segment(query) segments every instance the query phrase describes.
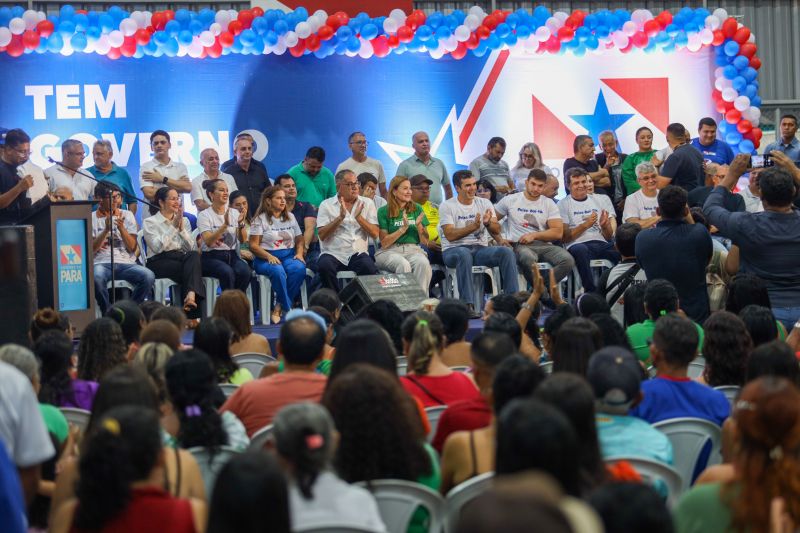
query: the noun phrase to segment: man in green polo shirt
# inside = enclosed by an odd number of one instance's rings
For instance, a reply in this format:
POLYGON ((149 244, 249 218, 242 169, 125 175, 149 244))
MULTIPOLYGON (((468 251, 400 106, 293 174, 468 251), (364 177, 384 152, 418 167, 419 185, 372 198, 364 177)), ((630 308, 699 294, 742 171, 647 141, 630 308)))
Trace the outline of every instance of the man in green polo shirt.
POLYGON ((431 180, 430 201, 433 205, 438 206, 446 199, 452 198, 453 194, 450 178, 444 164, 441 160, 434 157, 430 154, 431 144, 427 132, 419 131, 412 136, 412 146, 415 153, 400 163, 396 174, 409 177, 421 174, 431 180), (441 192, 444 191, 444 198, 441 192))
POLYGON ((294 179, 297 189, 297 201, 309 203, 318 209, 321 202, 336 195, 336 186, 333 173, 323 165, 325 158, 325 152, 323 148, 316 146, 309 148, 303 161, 286 171, 294 179))

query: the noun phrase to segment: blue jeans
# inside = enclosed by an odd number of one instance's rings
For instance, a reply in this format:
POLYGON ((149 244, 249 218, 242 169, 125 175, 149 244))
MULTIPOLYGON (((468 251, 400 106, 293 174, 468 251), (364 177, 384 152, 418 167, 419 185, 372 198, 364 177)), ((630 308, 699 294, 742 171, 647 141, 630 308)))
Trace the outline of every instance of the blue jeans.
POLYGON ((774 317, 783 324, 787 331, 787 334, 791 332, 797 320, 800 319, 800 307, 773 307, 772 310, 774 317))
POLYGON ((486 246, 475 245, 451 247, 442 252, 444 263, 447 267, 456 269, 459 296, 462 301, 472 303, 474 298, 473 291, 472 266, 500 267, 501 280, 494 280, 500 283, 504 293, 513 293, 518 291, 518 273, 514 251, 510 247, 500 246, 486 246))
POLYGON ((568 250, 575 260, 575 264, 579 272, 582 284, 586 292, 594 292, 596 288, 590 264, 590 260, 601 259, 605 259, 610 261, 615 264, 620 261, 620 254, 615 250, 613 242, 609 242, 596 240, 571 245, 568 250))
POLYGON ((256 257, 254 261, 254 269, 258 274, 267 276, 270 280, 273 290, 276 294, 277 301, 285 313, 292 308, 292 302, 297 298, 306 275, 306 267, 304 263, 294 258, 295 254, 294 248, 284 250, 276 250, 268 252, 282 262, 278 265, 269 264, 266 260, 256 257))
MULTIPOLYGON (((243 260, 238 255, 235 251, 229 250, 212 250, 201 253, 201 267, 203 276, 218 279, 222 290, 237 289, 245 293, 252 277, 252 272, 249 265, 243 260)), ((213 297, 213 295, 208 295, 208 297, 213 297)))
MULTIPOLYGON (((149 269, 138 264, 122 263, 114 263, 114 276, 115 280, 125 281, 134 286, 134 291, 131 298, 138 303, 141 303, 150 293, 153 287, 155 279, 155 274, 149 269)), ((109 293, 107 287, 107 283, 112 279, 111 263, 95 263, 94 270, 95 296, 102 313, 105 313, 109 306, 109 293)))

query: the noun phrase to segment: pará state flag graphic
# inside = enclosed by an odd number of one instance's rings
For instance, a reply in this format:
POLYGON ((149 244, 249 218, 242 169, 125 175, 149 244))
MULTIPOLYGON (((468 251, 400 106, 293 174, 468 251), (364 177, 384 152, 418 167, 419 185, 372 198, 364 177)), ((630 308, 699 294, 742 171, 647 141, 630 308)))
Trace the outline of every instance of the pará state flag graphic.
POLYGON ((59 254, 60 258, 60 265, 78 265, 82 264, 82 247, 79 245, 61 245, 59 254))

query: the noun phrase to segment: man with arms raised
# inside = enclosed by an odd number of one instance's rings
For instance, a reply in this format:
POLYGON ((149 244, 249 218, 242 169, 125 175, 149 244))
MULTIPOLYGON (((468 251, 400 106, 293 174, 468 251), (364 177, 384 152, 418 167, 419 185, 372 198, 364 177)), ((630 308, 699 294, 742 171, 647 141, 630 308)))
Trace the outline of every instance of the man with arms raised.
POLYGON ((421 174, 431 180, 430 201, 433 205, 438 206, 446 199, 452 198, 453 193, 446 167, 440 159, 433 157, 430 153, 430 141, 427 132, 419 131, 412 136, 412 146, 414 150, 414 154, 399 164, 396 174, 409 177, 421 174), (444 189, 444 196, 441 194, 444 189))

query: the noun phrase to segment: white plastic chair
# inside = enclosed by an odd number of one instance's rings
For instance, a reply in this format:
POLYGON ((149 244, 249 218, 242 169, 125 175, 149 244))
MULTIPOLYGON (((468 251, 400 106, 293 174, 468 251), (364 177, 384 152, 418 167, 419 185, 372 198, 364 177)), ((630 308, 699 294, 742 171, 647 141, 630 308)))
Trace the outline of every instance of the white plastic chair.
MULTIPOLYGON (((488 276, 491 282, 492 289, 491 292, 492 296, 498 295, 500 291, 499 283, 501 276, 499 267, 472 266, 473 295, 473 300, 472 304, 475 312, 481 312, 484 305, 484 297, 485 287, 484 276, 488 276)), ((457 281, 456 268, 446 268, 445 285, 445 291, 448 296, 452 295, 453 299, 459 299, 458 285, 457 281)))
POLYGON ((339 271, 336 276, 339 284, 340 290, 344 288, 348 283, 357 277, 357 274, 353 271, 339 271))
MULTIPOLYGON (((257 275, 256 277, 259 287, 259 299, 260 319, 262 325, 271 325, 272 300, 273 292, 270 279, 264 275, 257 275)), ((303 282, 300 289, 301 302, 304 309, 308 307, 307 282, 309 274, 313 277, 313 272, 306 268, 306 277, 303 282)), ((248 295, 251 302, 252 309, 252 295, 250 292, 248 295)), ((288 310, 283 311, 288 313, 288 310)))
POLYGON ((403 356, 399 356, 396 358, 397 370, 398 376, 403 376, 407 374, 407 370, 408 364, 407 357, 403 356))
MULTIPOLYGON (((595 259, 590 261, 589 265, 593 275, 596 284, 604 271, 614 267, 614 263, 608 260, 602 259, 595 259)), ((583 287, 579 272, 577 266, 573 268, 571 282, 568 286, 568 296, 570 300, 574 300, 578 291, 583 287)))
POLYGON ((377 501, 380 514, 389 533, 405 533, 412 517, 417 508, 421 506, 428 510, 430 516, 428 533, 440 533, 443 524, 444 506, 444 501, 438 493, 427 487, 417 483, 403 480, 376 480, 369 482, 359 482, 358 484, 371 492, 377 501))
POLYGON ((206 498, 210 501, 216 479, 223 466, 239 452, 227 446, 222 446, 212 455, 210 450, 206 447, 192 447, 187 450, 193 455, 199 466, 204 483, 206 494, 206 498))
POLYGON ((277 361, 277 359, 269 355, 257 353, 252 353, 247 352, 233 355, 232 358, 237 365, 250 371, 254 379, 258 379, 261 371, 264 366, 277 361))
MULTIPOLYGON (((134 286, 128 282, 123 280, 114 280, 113 283, 110 279, 107 283, 107 288, 110 294, 115 290, 121 289, 125 289, 131 291, 131 294, 135 290, 134 286)), ((96 318, 100 318, 102 315, 99 306, 96 306, 96 318)))
POLYGON ((605 462, 611 464, 621 461, 626 461, 637 471, 648 484, 654 485, 657 480, 661 480, 666 486, 668 491, 667 500, 667 507, 672 508, 677 502, 679 497, 683 492, 684 486, 684 482, 680 473, 673 467, 656 460, 640 457, 614 456, 605 459, 605 462))
POLYGON ((427 442, 432 442, 437 430, 439 421, 442 414, 448 407, 445 405, 441 406, 436 406, 424 408, 431 427, 431 431, 428 435, 427 442))
POLYGON ((703 468, 720 462, 721 438, 721 430, 719 426, 705 419, 686 417, 680 417, 661 421, 653 424, 655 428, 667 435, 673 447, 674 467, 680 474, 683 481, 683 489, 688 490, 693 480, 693 476, 702 451, 707 442, 711 441, 711 450, 706 464, 699 466, 703 468))
POLYGON ((705 364, 703 361, 702 363, 695 360, 689 363, 687 370, 687 376, 691 379, 696 379, 702 376, 704 372, 705 368, 705 364))
POLYGON ((446 517, 445 520, 445 533, 453 533, 456 529, 460 516, 463 507, 489 488, 493 482, 494 472, 486 472, 463 482, 450 490, 447 494, 445 500, 446 517))
POLYGON ((221 383, 223 384, 219 384, 219 388, 221 389, 227 399, 229 397, 238 389, 239 386, 234 384, 228 383, 221 383))
POLYGON ((77 426, 84 433, 88 425, 91 415, 90 411, 78 408, 66 407, 61 407, 60 410, 68 422, 68 423, 77 426))
POLYGON ((273 424, 269 424, 255 432, 252 436, 250 440, 250 444, 248 448, 249 451, 258 450, 263 450, 267 442, 270 438, 272 434, 273 430, 273 424))
POLYGON ((723 386, 713 387, 717 390, 721 392, 725 395, 729 402, 732 407, 741 389, 739 386, 732 386, 723 386))
MULTIPOLYGON (((167 306, 167 300, 174 301, 174 297, 171 292, 174 290, 180 290, 180 285, 169 278, 156 278, 154 285, 154 300, 167 306)), ((140 251, 140 257, 143 266, 146 266, 147 259, 146 246, 143 229, 137 232, 136 240, 140 251)))

